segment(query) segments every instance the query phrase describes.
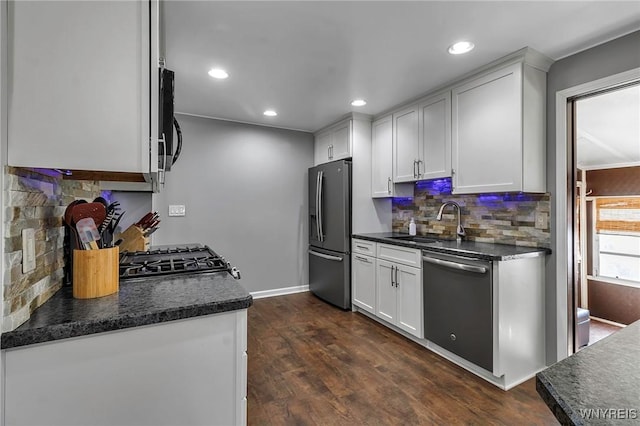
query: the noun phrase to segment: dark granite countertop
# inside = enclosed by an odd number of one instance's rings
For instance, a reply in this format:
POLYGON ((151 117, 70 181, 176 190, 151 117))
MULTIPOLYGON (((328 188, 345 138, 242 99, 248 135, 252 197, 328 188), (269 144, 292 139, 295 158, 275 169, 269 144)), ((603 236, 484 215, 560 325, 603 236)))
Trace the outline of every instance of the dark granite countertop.
POLYGON ((34 312, 29 320, 14 331, 3 333, 1 337, 0 348, 4 349, 115 330, 248 308, 253 302, 252 296, 229 273, 212 273, 165 276, 161 277, 120 280, 119 293, 95 299, 73 299, 72 287, 64 287, 34 312))
POLYGON ((400 237, 408 237, 408 234, 387 232, 385 233, 376 233, 354 234, 353 238, 403 246, 427 251, 458 255, 480 259, 501 261, 526 257, 534 257, 546 255, 551 253, 550 249, 544 248, 505 245, 503 244, 479 243, 471 241, 463 241, 458 243, 454 240, 439 240, 433 237, 427 236, 421 237, 436 240, 435 242, 416 242, 397 238, 400 237))
POLYGON ((640 424, 640 320, 617 332, 538 373, 536 377, 536 389, 561 424, 571 425, 640 424))

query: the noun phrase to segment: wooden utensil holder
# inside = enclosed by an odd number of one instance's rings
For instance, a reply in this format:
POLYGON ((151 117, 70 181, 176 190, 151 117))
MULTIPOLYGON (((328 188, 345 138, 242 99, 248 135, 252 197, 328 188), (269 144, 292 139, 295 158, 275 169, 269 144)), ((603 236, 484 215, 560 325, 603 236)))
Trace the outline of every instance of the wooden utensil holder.
POLYGON ((73 255, 73 297, 80 299, 87 299, 105 296, 118 292, 119 288, 119 247, 94 250, 74 250, 73 255))
POLYGON ((123 242, 119 246, 122 251, 148 251, 150 246, 149 242, 149 238, 144 236, 143 230, 135 225, 131 225, 130 227, 126 229, 123 233, 116 236, 115 239, 123 239, 123 242))

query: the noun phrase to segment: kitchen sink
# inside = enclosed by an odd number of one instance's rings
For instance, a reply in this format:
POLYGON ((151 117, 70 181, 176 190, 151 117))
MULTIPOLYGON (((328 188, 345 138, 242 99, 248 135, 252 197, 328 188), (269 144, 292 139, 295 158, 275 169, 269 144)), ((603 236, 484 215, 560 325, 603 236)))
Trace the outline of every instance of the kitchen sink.
POLYGON ((426 237, 418 236, 403 235, 401 236, 395 236, 389 238, 394 239, 395 239, 399 240, 425 244, 430 243, 435 243, 439 241, 436 239, 426 237))

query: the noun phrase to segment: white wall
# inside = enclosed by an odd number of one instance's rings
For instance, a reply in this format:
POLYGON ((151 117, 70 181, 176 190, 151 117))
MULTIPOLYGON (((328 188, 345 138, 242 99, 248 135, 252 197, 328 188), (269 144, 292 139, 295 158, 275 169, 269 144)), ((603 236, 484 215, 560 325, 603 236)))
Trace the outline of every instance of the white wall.
POLYGON ((162 222, 159 229, 153 236, 153 244, 204 243, 222 255, 242 272, 242 286, 251 292, 308 285, 308 270, 306 250, 308 242, 307 211, 308 170, 313 164, 313 136, 307 133, 183 115, 177 115, 183 134, 184 142, 181 156, 167 176, 165 187, 161 193, 153 195, 153 207, 160 213, 162 222), (169 204, 185 204, 186 217, 168 217, 169 204))
POLYGON ((551 196, 553 213, 551 217, 552 241, 552 255, 548 257, 546 268, 546 307, 547 364, 551 364, 567 355, 568 289, 566 278, 566 270, 571 252, 571 245, 568 241, 566 222, 566 209, 567 195, 565 185, 569 165, 560 156, 567 158, 566 138, 556 138, 556 127, 561 124, 556 122, 556 99, 558 92, 621 73, 640 67, 640 30, 555 62, 549 70, 547 84, 547 186, 551 196))

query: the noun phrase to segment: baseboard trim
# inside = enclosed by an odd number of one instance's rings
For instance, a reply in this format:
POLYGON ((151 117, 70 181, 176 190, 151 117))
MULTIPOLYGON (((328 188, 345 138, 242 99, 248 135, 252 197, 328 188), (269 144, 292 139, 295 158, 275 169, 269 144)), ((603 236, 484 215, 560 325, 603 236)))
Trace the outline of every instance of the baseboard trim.
POLYGON ((296 286, 276 289, 268 290, 261 291, 251 292, 253 299, 258 299, 278 296, 297 293, 309 291, 309 285, 302 285, 300 286, 296 286))
POLYGON ((610 325, 622 328, 626 327, 626 325, 624 324, 605 319, 590 315, 590 317, 589 318, 594 320, 600 322, 610 325))

